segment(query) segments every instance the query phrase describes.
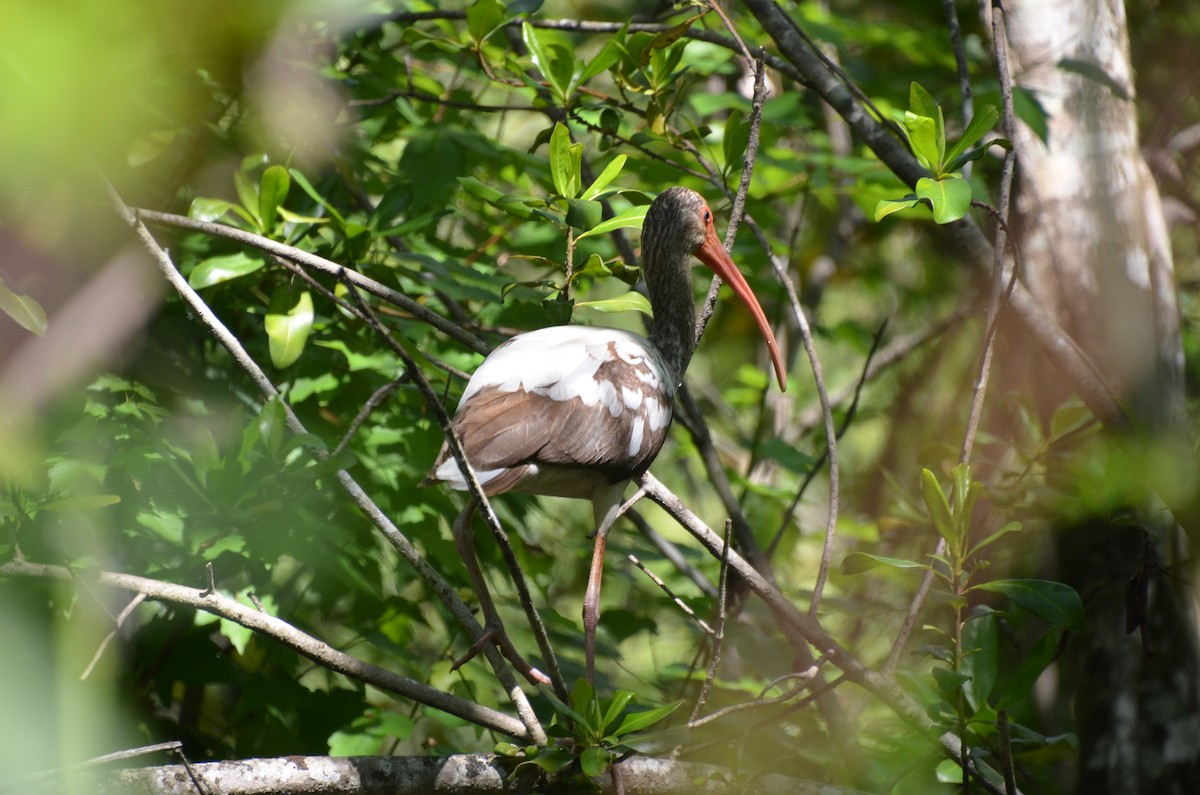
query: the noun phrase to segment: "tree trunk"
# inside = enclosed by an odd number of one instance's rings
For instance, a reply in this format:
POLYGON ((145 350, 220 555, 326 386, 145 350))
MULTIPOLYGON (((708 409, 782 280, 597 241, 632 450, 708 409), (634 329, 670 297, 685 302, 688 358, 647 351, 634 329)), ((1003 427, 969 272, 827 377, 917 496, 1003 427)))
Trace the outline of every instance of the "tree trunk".
MULTIPOLYGON (((1012 73, 1018 85, 1033 92, 1049 115, 1046 141, 1024 124, 1015 136, 1021 180, 1017 207, 1025 281, 1127 403, 1135 425, 1150 444, 1178 445, 1188 435, 1184 406, 1183 357, 1169 237, 1159 194, 1138 147, 1135 95, 1124 8, 1117 0, 1015 0, 1009 4, 1008 29, 1012 73)), ((1077 791, 1116 793, 1192 793, 1200 791, 1200 660, 1192 598, 1184 579, 1163 572, 1176 525, 1144 505, 1127 507, 1137 520, 1114 522, 1110 516, 1099 517, 1058 533, 1058 578, 1076 587, 1088 608, 1088 627, 1070 639, 1060 665, 1061 698, 1073 713, 1081 742, 1077 791), (1149 597, 1140 636, 1126 633, 1127 610, 1139 603, 1141 593, 1149 597)), ((1063 398, 1050 379, 1038 379, 1045 388, 1039 399, 1051 407, 1063 398)))

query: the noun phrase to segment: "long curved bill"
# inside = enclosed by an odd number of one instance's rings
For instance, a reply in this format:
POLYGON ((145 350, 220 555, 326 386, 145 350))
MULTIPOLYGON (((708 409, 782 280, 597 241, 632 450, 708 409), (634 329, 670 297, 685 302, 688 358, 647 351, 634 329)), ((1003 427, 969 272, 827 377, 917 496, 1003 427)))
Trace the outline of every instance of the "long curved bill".
POLYGON ((713 227, 710 222, 706 238, 694 255, 730 286, 750 311, 768 347, 781 391, 786 391, 786 373, 778 345, 765 314, 750 287, 720 242, 713 227))

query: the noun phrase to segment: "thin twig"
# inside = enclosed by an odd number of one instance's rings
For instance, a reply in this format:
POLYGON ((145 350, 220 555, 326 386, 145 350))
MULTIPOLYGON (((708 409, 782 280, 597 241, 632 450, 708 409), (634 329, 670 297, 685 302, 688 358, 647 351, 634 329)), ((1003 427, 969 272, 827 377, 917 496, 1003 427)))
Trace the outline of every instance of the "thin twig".
POLYGON ((80 677, 80 681, 85 681, 89 676, 91 672, 102 657, 104 652, 127 618, 145 599, 144 593, 135 595, 115 619, 113 630, 109 632, 101 642, 93 656, 80 677))
POLYGON ((761 691, 759 697, 751 701, 729 706, 702 718, 693 717, 687 724, 689 729, 695 729, 737 713, 785 703, 806 690, 820 669, 817 664, 804 671, 786 674, 768 683, 761 691), (765 694, 783 681, 800 680, 797 684, 779 696, 765 699, 765 694))
POLYGON ((632 554, 628 554, 627 559, 641 571, 658 587, 691 619, 709 636, 715 636, 716 631, 697 615, 693 609, 676 594, 672 590, 660 577, 651 570, 638 558, 632 554))
POLYGON ((711 633, 713 638, 713 648, 705 679, 697 698, 689 722, 689 726, 697 719, 701 712, 714 683, 720 662, 727 614, 728 555, 731 541, 732 521, 727 519, 725 524, 724 539, 721 561, 718 597, 716 601, 717 619, 715 632, 711 633))

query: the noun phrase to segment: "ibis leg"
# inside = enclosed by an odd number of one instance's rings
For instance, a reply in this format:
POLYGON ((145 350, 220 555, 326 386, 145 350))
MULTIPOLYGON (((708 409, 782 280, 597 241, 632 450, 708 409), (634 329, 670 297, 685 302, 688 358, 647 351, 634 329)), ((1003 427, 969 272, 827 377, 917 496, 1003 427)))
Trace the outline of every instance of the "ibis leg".
POLYGON ((453 523, 453 534, 456 548, 462 559, 472 585, 480 604, 484 619, 484 631, 463 656, 454 662, 451 670, 456 670, 479 654, 487 643, 494 641, 501 652, 519 672, 535 685, 551 684, 548 677, 525 661, 506 634, 475 554, 473 543, 474 534, 471 522, 477 506, 475 499, 470 499, 453 523))
POLYGON ((597 530, 595 534, 593 553, 583 605, 583 619, 585 634, 585 670, 587 680, 594 684, 595 641, 595 633, 599 618, 599 601, 607 536, 611 525, 610 521, 597 530))

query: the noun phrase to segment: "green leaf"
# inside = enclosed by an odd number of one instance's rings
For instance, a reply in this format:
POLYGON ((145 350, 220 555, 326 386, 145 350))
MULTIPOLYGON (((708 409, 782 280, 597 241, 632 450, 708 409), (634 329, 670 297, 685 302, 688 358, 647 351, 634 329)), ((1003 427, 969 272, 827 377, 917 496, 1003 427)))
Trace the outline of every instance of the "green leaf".
POLYGON ((941 666, 936 666, 930 671, 937 684, 939 689, 944 696, 951 697, 971 678, 965 673, 941 666))
POLYGON ((195 219, 210 222, 216 221, 228 212, 234 206, 230 202, 219 199, 200 197, 196 197, 189 207, 188 216, 195 219))
POLYGON ((967 621, 962 630, 963 657, 959 669, 971 678, 963 691, 971 708, 977 711, 984 707, 996 681, 1000 662, 1000 643, 999 628, 996 615, 990 611, 980 616, 967 621))
POLYGON ((1106 87, 1118 98, 1127 101, 1131 101, 1131 96, 1125 87, 1105 71, 1098 63, 1071 58, 1065 58, 1058 61, 1056 65, 1059 69, 1082 76, 1106 87))
POLYGON ((657 755, 666 753, 671 750, 688 742, 691 733, 685 725, 677 725, 659 731, 641 732, 622 737, 619 745, 645 755, 657 755))
POLYGON ((286 169, 278 165, 272 165, 265 170, 260 181, 258 196, 259 215, 261 219, 264 230, 271 231, 274 227, 277 215, 277 210, 286 198, 290 187, 290 178, 286 169))
POLYGON ((993 138, 981 146, 970 150, 963 154, 957 157, 946 166, 946 172, 951 173, 960 170, 966 163, 975 161, 981 159, 992 146, 999 146, 1010 151, 1013 148, 1011 142, 1003 138, 993 138))
POLYGON ((580 757, 580 764, 582 772, 589 778, 596 778, 604 774, 608 769, 612 760, 612 753, 603 747, 590 747, 584 749, 580 757))
POLYGON ((240 252, 235 254, 213 257, 203 261, 195 267, 189 276, 188 282, 190 286, 197 290, 202 289, 252 273, 264 267, 265 263, 262 259, 240 252))
POLYGON ((627 159, 626 155, 620 154, 611 161, 594 181, 583 193, 581 198, 585 200, 595 199, 620 173, 627 159))
POLYGON ((600 202, 569 198, 567 202, 568 208, 565 219, 569 225, 581 231, 589 230, 601 222, 603 214, 603 207, 600 202))
POLYGON ((259 228, 263 229, 262 219, 259 208, 258 188, 249 179, 244 173, 239 171, 234 173, 234 182, 241 206, 251 223, 259 228))
POLYGON ((852 575, 862 573, 882 565, 898 569, 925 569, 926 565, 910 560, 883 556, 860 552, 848 553, 843 560, 841 570, 844 575, 852 575))
POLYGON ((90 511, 120 503, 121 499, 118 495, 106 494, 99 494, 66 498, 45 503, 38 509, 58 513, 78 513, 90 511))
POLYGON ((477 0, 466 11, 468 31, 472 39, 476 44, 480 44, 497 29, 504 22, 505 6, 498 0, 477 0))
POLYGON ((609 701, 599 726, 600 733, 605 733, 621 714, 627 705, 635 698, 635 693, 628 691, 620 690, 615 693, 609 701))
POLYGON ((929 469, 922 469, 922 491, 927 510, 937 532, 947 543, 951 549, 958 549, 954 535, 954 524, 948 501, 942 488, 933 474, 929 469))
POLYGON ((313 323, 314 313, 311 294, 305 290, 300 295, 296 303, 281 313, 268 313, 265 318, 265 328, 268 335, 270 356, 275 367, 282 369, 288 367, 299 359, 302 353, 313 323))
POLYGON ((637 205, 629 208, 610 219, 604 221, 576 237, 577 241, 593 235, 605 234, 618 229, 635 227, 640 229, 650 205, 637 205))
POLYGON ((578 191, 580 182, 579 168, 575 166, 576 161, 571 152, 572 145, 569 131, 565 125, 556 122, 550 139, 549 149, 550 169, 555 191, 559 196, 570 199, 575 197, 578 191))
MULTIPOLYGON (((999 118, 999 112, 993 105, 986 105, 977 111, 956 143, 946 154, 946 160, 952 164, 958 156, 976 143, 994 127, 999 118)), ((947 169, 951 171, 957 170, 955 166, 951 165, 947 169)))
POLYGON ((889 199, 880 200, 877 205, 874 216, 874 220, 878 222, 889 215, 904 210, 909 209, 918 205, 920 201, 915 194, 911 194, 899 200, 889 199))
POLYGON ((1011 521, 1006 524, 988 536, 973 547, 970 554, 974 555, 985 547, 993 543, 1003 536, 1023 529, 1022 523, 1018 521, 1011 521))
POLYGON ((680 707, 685 702, 681 700, 645 711, 628 714, 613 734, 619 736, 626 735, 643 730, 666 718, 680 707))
POLYGON ((1085 623, 1085 616, 1081 600, 1075 590, 1063 583, 1032 579, 1005 579, 981 583, 974 586, 969 590, 981 590, 999 593, 1009 598, 1019 607, 1053 626, 1074 631, 1083 630, 1085 623))
POLYGON ((593 301, 579 302, 575 304, 575 308, 584 308, 607 313, 636 311, 652 317, 652 308, 647 297, 635 291, 631 291, 612 298, 593 301))
POLYGON ((621 48, 616 37, 610 39, 596 56, 590 61, 586 65, 575 82, 576 86, 582 85, 594 77, 607 70, 620 60, 622 53, 621 48))
POLYGON ((48 323, 44 310, 38 301, 26 295, 19 295, 11 290, 0 279, 0 309, 22 327, 40 337, 44 335, 48 327, 48 323))
POLYGON ((931 203, 935 222, 939 224, 951 223, 964 217, 969 209, 972 193, 970 184, 962 177, 948 177, 938 180, 927 178, 920 178, 916 185, 916 196, 931 203))
POLYGON ((918 83, 914 81, 910 83, 909 110, 918 115, 933 119, 939 106, 930 93, 918 83))
POLYGON ((495 203, 505 198, 506 194, 499 190, 482 182, 477 179, 470 177, 458 177, 458 181, 465 190, 472 195, 489 203, 495 203))
POLYGON ((943 759, 936 765, 936 778, 938 782, 950 784, 963 784, 963 771, 959 761, 952 759, 943 759))
POLYGON ((345 226, 345 219, 340 212, 323 197, 303 174, 303 173, 294 168, 290 168, 289 173, 293 181, 297 184, 315 201, 327 210, 333 218, 335 218, 340 226, 345 226))
POLYGON ((730 112, 725 124, 722 144, 725 168, 730 169, 736 168, 740 165, 749 141, 750 125, 743 120, 743 113, 739 110, 735 109, 730 112))
POLYGON ((938 165, 940 165, 937 141, 937 124, 934 118, 916 114, 911 111, 906 111, 904 117, 904 126, 908 134, 910 144, 914 154, 921 165, 928 170, 935 173, 938 165))
POLYGON ((536 67, 550 84, 559 100, 564 102, 570 90, 570 79, 573 72, 573 60, 570 52, 565 50, 560 46, 555 46, 546 40, 546 34, 527 23, 522 23, 522 37, 536 67))

